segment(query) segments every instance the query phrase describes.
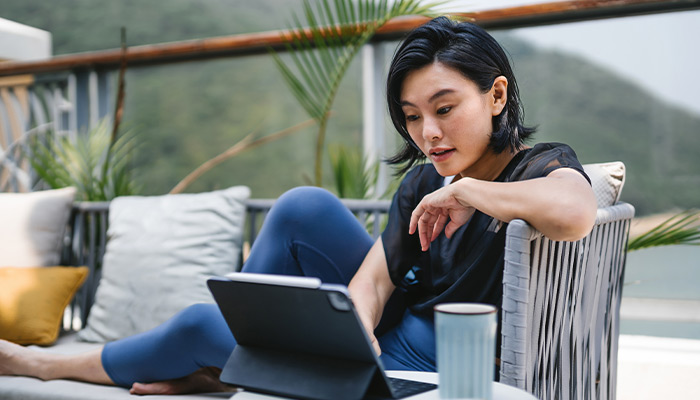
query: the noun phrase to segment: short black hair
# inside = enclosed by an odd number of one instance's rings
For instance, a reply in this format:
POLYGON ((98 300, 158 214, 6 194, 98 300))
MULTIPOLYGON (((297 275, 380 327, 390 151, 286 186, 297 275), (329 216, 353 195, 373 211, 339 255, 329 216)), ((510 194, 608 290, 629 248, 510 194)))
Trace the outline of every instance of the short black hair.
POLYGON ((404 146, 398 153, 386 160, 391 164, 403 164, 397 173, 402 174, 425 157, 408 133, 400 99, 402 84, 407 74, 437 61, 460 72, 467 78, 475 83, 483 93, 489 91, 497 77, 503 76, 508 80, 506 105, 501 113, 493 118, 493 131, 491 135, 490 148, 499 154, 506 149, 513 151, 519 149, 527 138, 535 132, 535 128, 524 126, 518 87, 506 53, 496 40, 482 28, 472 23, 452 21, 446 17, 438 17, 415 29, 407 35, 395 53, 389 69, 386 90, 389 113, 395 127, 404 140, 404 146))

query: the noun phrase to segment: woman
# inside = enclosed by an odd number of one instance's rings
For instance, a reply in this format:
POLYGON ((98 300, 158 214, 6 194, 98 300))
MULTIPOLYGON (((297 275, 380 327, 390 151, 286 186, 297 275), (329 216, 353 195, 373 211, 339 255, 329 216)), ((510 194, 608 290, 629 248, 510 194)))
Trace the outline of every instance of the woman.
MULTIPOLYGON (((404 141, 404 148, 389 161, 407 173, 392 202, 387 228, 375 243, 336 197, 318 188, 298 188, 283 195, 271 211, 243 269, 248 272, 319 276, 325 282, 347 284, 358 313, 386 369, 435 371, 435 348, 432 307, 446 301, 473 301, 500 305, 505 229, 504 224, 516 218, 524 219, 553 240, 577 240, 588 234, 595 220, 596 203, 590 184, 572 149, 563 144, 539 144, 529 149, 523 142, 534 130, 523 126, 517 85, 505 53, 492 37, 476 25, 438 18, 411 32, 396 52, 388 74, 387 97, 391 119, 404 141), (412 167, 426 157, 430 163, 412 167)), ((155 330, 111 343, 96 352, 73 356, 40 354, 6 342, 0 343, 0 374, 35 376, 44 379, 67 378, 130 387, 132 393, 176 393, 223 389, 216 376, 236 344, 215 305, 198 305, 188 308, 155 330)))

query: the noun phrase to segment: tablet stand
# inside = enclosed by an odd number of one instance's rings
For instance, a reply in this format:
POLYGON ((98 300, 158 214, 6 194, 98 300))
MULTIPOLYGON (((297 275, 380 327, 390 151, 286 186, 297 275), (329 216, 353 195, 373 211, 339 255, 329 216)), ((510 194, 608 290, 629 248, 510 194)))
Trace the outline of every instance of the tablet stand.
POLYGON ((359 361, 296 353, 238 345, 234 349, 221 375, 221 381, 250 390, 288 397, 321 400, 335 399, 344 400, 359 400, 366 396, 370 387, 380 390, 382 395, 390 396, 389 389, 383 384, 374 379, 379 372, 376 365, 359 361))

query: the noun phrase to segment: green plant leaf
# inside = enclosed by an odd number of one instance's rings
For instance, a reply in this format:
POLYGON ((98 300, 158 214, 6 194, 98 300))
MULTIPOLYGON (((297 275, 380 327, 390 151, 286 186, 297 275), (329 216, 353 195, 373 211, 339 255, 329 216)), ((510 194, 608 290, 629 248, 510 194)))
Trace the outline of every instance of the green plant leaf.
POLYGON ((78 200, 86 201, 107 201, 118 196, 136 194, 138 189, 133 179, 131 158, 136 144, 136 137, 130 131, 121 135, 111 144, 111 127, 107 120, 103 120, 91 130, 70 136, 59 136, 52 132, 47 132, 45 137, 36 137, 30 142, 28 158, 37 176, 51 188, 58 188, 70 186, 76 187, 78 200))
POLYGON ((302 13, 306 22, 304 25, 296 14, 291 17, 294 27, 289 33, 293 39, 286 48, 291 56, 291 64, 287 65, 276 53, 274 58, 284 80, 292 93, 302 107, 319 125, 316 141, 315 164, 315 184, 320 186, 322 178, 322 154, 327 121, 340 83, 356 54, 386 22, 393 18, 406 15, 414 15, 435 16, 434 8, 446 2, 432 2, 421 5, 418 0, 396 0, 390 6, 388 0, 318 0, 313 3, 309 0, 304 0, 302 13))
POLYGON ((369 165, 368 161, 359 148, 351 148, 341 145, 329 146, 328 152, 335 180, 335 190, 341 198, 356 198, 363 199, 372 197, 374 188, 377 183, 379 162, 369 165))
POLYGON ((627 247, 628 251, 632 251, 651 247, 671 245, 700 245, 700 210, 688 210, 675 215, 648 231, 630 240, 627 247))

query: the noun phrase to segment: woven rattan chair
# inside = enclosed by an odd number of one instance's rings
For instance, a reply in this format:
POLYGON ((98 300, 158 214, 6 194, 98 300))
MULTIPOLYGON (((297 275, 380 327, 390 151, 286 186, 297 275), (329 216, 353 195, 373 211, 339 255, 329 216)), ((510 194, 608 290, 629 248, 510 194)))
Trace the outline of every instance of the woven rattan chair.
POLYGON ((502 339, 500 381, 525 390, 544 400, 553 399, 615 399, 620 306, 629 226, 635 210, 630 204, 618 203, 614 206, 598 209, 595 227, 588 236, 576 242, 559 242, 550 240, 522 220, 511 221, 507 227, 502 315, 502 339))

